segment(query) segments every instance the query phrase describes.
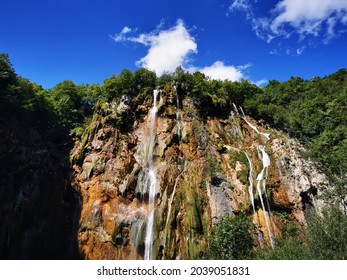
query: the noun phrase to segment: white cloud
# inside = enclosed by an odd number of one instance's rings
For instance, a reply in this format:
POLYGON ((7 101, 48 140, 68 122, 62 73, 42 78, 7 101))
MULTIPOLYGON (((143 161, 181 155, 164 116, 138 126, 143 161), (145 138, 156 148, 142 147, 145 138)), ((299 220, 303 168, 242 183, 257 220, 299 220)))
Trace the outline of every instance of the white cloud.
POLYGON ((229 11, 241 10, 245 12, 247 20, 249 20, 253 29, 258 37, 270 43, 275 38, 280 36, 286 38, 288 38, 295 34, 299 35, 299 40, 304 40, 307 36, 318 37, 322 36, 326 42, 334 37, 338 36, 339 32, 337 32, 338 24, 347 25, 347 0, 280 0, 277 4, 267 15, 256 16, 254 12, 255 5, 261 6, 261 3, 256 2, 252 3, 251 0, 234 0, 229 7, 229 11))
POLYGON ((298 56, 302 54, 304 51, 306 47, 307 46, 303 46, 301 47, 296 49, 296 53, 298 56))
POLYGON ((279 30, 287 23, 297 30, 297 32, 303 35, 308 35, 318 36, 323 32, 327 32, 331 34, 331 24, 330 26, 330 30, 323 30, 323 23, 334 20, 335 22, 339 21, 343 18, 343 14, 346 14, 347 10, 347 0, 304 0, 306 1, 298 0, 283 0, 275 6, 274 13, 278 15, 272 20, 271 29, 275 34, 280 32, 279 30))
POLYGON ((126 34, 131 32, 132 30, 132 29, 126 26, 125 26, 120 33, 116 34, 115 36, 111 36, 111 38, 117 42, 119 42, 123 41, 127 39, 126 34))
POLYGON ((266 79, 262 79, 260 80, 255 82, 254 84, 258 86, 258 87, 262 87, 268 84, 270 82, 266 79))
POLYGON ((205 67, 197 70, 203 73, 212 79, 218 80, 222 80, 239 81, 245 77, 242 71, 243 70, 249 66, 239 66, 241 67, 229 66, 225 65, 222 61, 216 61, 210 66, 205 67))
POLYGON ((132 30, 132 29, 126 26, 122 29, 121 33, 125 34, 131 32, 132 30))
POLYGON ((249 1, 247 0, 234 0, 232 4, 229 6, 229 10, 231 11, 236 9, 241 10, 247 11, 251 11, 251 5, 249 1))
POLYGON ((138 66, 147 68, 154 71, 159 76, 165 72, 172 72, 179 66, 187 63, 189 58, 189 54, 193 53, 197 53, 197 45, 194 39, 186 28, 182 20, 178 20, 175 26, 166 30, 159 30, 163 24, 160 24, 156 30, 150 33, 144 33, 137 36, 126 36, 131 30, 130 28, 126 27, 119 33, 111 37, 117 42, 124 42, 129 41, 135 43, 139 43, 149 47, 147 55, 136 62, 138 66))
POLYGON ((197 45, 194 38, 189 33, 182 20, 178 20, 175 26, 163 30, 164 22, 160 23, 155 30, 149 33, 143 33, 136 36, 132 36, 130 35, 138 30, 134 30, 127 26, 123 28, 121 32, 109 37, 111 37, 115 42, 127 42, 138 43, 148 47, 147 54, 136 62, 136 65, 150 69, 155 71, 158 76, 159 76, 167 72, 173 72, 178 66, 182 66, 186 70, 190 72, 200 71, 212 79, 222 80, 239 81, 245 77, 243 71, 251 66, 250 64, 239 66, 225 65, 222 61, 216 60, 211 66, 201 67, 199 68, 191 65, 187 67, 189 60, 189 55, 198 52, 197 45))

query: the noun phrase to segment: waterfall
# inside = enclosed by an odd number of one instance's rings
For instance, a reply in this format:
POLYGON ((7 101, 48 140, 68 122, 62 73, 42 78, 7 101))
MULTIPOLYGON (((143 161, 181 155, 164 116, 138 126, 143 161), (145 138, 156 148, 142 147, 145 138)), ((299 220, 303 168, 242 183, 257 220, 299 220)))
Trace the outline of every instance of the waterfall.
MULTIPOLYGON (((245 152, 244 152, 246 156, 249 163, 250 169, 248 177, 249 183, 249 187, 248 189, 249 195, 253 210, 253 214, 257 213, 256 212, 254 200, 253 189, 253 178, 252 174, 253 172, 253 168, 252 163, 247 153, 245 152)), ((263 247, 262 242, 261 234, 259 230, 257 230, 257 236, 260 247, 263 247)))
POLYGON ((145 148, 146 152, 145 154, 146 164, 145 185, 146 189, 145 192, 148 192, 148 212, 149 214, 147 218, 144 245, 145 252, 144 253, 144 259, 148 260, 152 259, 153 238, 154 232, 154 225, 155 199, 157 191, 157 177, 155 163, 153 159, 154 155, 155 140, 156 136, 155 129, 156 114, 158 109, 157 104, 157 96, 159 92, 155 89, 153 92, 153 107, 151 108, 147 122, 148 126, 148 135, 145 140, 145 148))
MULTIPOLYGON (((173 201, 176 191, 176 189, 179 178, 181 174, 179 174, 176 178, 173 190, 170 196, 168 203, 168 208, 166 220, 165 225, 163 238, 162 243, 163 247, 164 245, 164 251, 166 247, 166 241, 167 229, 171 213, 172 205, 173 201)), ((165 257, 165 254, 164 253, 162 259, 166 258, 165 257)))
MULTIPOLYGON (((263 167, 256 179, 257 180, 257 184, 256 188, 264 215, 264 218, 270 242, 271 247, 274 248, 273 235, 271 229, 272 224, 271 217, 270 207, 268 197, 266 192, 266 188, 267 170, 271 163, 270 158, 266 152, 264 146, 260 145, 258 148, 259 158, 261 159, 263 167), (268 207, 268 211, 266 210, 261 191, 260 186, 262 182, 263 189, 268 207), (265 177, 264 175, 265 172, 265 177)), ((258 134, 263 136, 267 141, 270 140, 270 134, 260 132, 257 127, 251 124, 247 119, 242 107, 239 107, 240 111, 242 115, 242 119, 258 134)), ((252 204, 253 210, 255 213, 255 208, 253 194, 253 178, 251 177, 252 167, 250 159, 246 153, 246 155, 250 165, 250 174, 248 178, 250 183, 249 188, 249 194, 252 204)), ((259 232, 258 234, 258 240, 259 238, 259 232)))
POLYGON ((236 105, 234 104, 236 103, 232 103, 234 108, 235 113, 238 115, 239 115, 239 112, 236 105))
MULTIPOLYGON (((256 181, 257 179, 257 190, 262 207, 264 215, 265 222, 269 237, 271 247, 274 248, 273 238, 270 225, 271 221, 271 218, 268 211, 266 211, 265 205, 262 197, 262 193, 260 187, 261 182, 263 182, 263 187, 265 190, 266 180, 264 177, 264 173, 270 165, 270 159, 268 155, 265 151, 264 145, 263 147, 262 145, 257 148, 261 151, 260 159, 261 157, 263 167, 261 171, 258 175, 256 181)), ((267 200, 268 206, 269 204, 267 200)))
POLYGON ((255 214, 254 194, 253 196, 253 179, 252 175, 253 169, 251 161, 247 153, 245 152, 244 152, 246 156, 249 163, 250 169, 248 177, 249 183, 249 187, 248 189, 250 200, 252 204, 253 211, 255 214))
POLYGON ((264 171, 265 172, 263 182, 263 191, 265 195, 266 202, 268 207, 268 209, 270 216, 270 220, 271 218, 271 213, 269 201, 268 196, 266 190, 266 182, 268 174, 268 168, 270 165, 271 164, 270 159, 268 155, 265 150, 264 146, 259 146, 258 148, 262 153, 262 159, 264 171))
POLYGON ((257 134, 262 135, 266 140, 270 140, 270 134, 266 133, 263 133, 259 131, 257 127, 253 125, 249 122, 247 120, 243 110, 241 106, 240 109, 240 110, 242 114, 242 117, 245 121, 253 130, 257 132, 257 134))

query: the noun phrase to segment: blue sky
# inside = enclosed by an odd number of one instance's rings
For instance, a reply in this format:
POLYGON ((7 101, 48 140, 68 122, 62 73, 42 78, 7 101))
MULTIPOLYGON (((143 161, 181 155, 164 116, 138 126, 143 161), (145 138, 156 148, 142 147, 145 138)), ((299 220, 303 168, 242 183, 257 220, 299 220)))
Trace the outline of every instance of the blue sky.
POLYGON ((262 84, 271 79, 283 81, 293 76, 300 76, 306 79, 327 75, 347 66, 346 48, 347 44, 347 0, 281 0, 277 1, 243 0, 219 0, 133 1, 45 0, 14 0, 1 2, 0 33, 0 52, 8 53, 17 73, 49 89, 63 80, 71 80, 78 84, 85 83, 100 83, 113 74, 118 74, 124 67, 133 71, 142 66, 152 69, 159 75, 165 71, 171 71, 181 64, 187 71, 201 71, 212 78, 236 80, 247 79, 255 83, 262 84))

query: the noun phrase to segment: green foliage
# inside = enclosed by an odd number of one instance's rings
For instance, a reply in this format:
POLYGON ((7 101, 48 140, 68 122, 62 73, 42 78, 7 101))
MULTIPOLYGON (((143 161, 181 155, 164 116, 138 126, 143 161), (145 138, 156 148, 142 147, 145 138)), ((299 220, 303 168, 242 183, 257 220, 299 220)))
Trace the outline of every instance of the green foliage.
POLYGON ((15 72, 9 58, 9 55, 4 53, 0 53, 0 98, 5 92, 6 94, 6 90, 9 85, 15 84, 16 76, 15 72))
POLYGON ((109 78, 104 81, 103 88, 105 92, 106 96, 106 100, 110 101, 113 100, 119 100, 122 95, 129 95, 133 93, 134 91, 133 85, 134 79, 135 74, 134 76, 129 70, 124 70, 118 75, 113 75, 109 78))
POLYGON ((332 206, 325 209, 324 210, 321 216, 313 214, 308 218, 308 226, 305 239, 307 243, 310 258, 312 259, 345 260, 347 259, 347 216, 336 206, 332 206))
MULTIPOLYGON (((333 182, 339 186, 345 186, 347 182, 345 174, 347 173, 347 159, 345 156, 347 152, 347 116, 346 112, 347 108, 347 73, 346 69, 342 69, 337 72, 329 76, 322 78, 314 78, 308 81, 296 77, 282 83, 275 81, 270 81, 263 91, 256 94, 245 100, 245 110, 257 118, 262 118, 274 126, 288 131, 290 135, 294 136, 303 142, 310 151, 309 155, 321 163, 325 171, 333 182)), ((338 196, 342 197, 347 194, 345 188, 339 188, 338 196)))
POLYGON ((157 82, 157 78, 155 73, 145 68, 140 68, 134 72, 133 77, 133 83, 132 81, 133 86, 138 93, 144 92, 148 92, 154 90, 155 87, 157 82))
POLYGON ((251 232, 253 226, 249 216, 241 214, 233 217, 228 215, 219 220, 217 224, 213 227, 212 232, 209 238, 209 244, 207 256, 208 259, 235 259, 233 260, 242 259, 251 259, 252 257, 253 240, 251 232))
POLYGON ((298 259, 333 260, 343 260, 347 259, 347 216, 337 206, 329 206, 323 210, 322 216, 312 213, 308 216, 308 222, 307 227, 303 233, 303 241, 299 240, 296 236, 292 235, 290 237, 278 239, 276 241, 276 246, 274 250, 266 251, 260 251, 256 257, 260 259, 285 259, 289 260, 298 259))
POLYGON ((261 250, 257 252, 256 259, 275 260, 297 260, 308 259, 307 250, 306 248, 300 240, 294 237, 290 237, 286 239, 277 239, 276 241, 276 245, 275 249, 271 250, 264 250, 266 251, 261 250))

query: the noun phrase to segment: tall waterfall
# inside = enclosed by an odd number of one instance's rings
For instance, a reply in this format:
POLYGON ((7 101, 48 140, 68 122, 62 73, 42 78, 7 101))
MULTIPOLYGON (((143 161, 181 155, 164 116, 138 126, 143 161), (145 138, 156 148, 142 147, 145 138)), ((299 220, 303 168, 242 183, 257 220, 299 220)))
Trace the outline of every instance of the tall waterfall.
POLYGON ((157 179, 156 168, 155 163, 153 159, 154 155, 154 151, 156 136, 155 130, 156 114, 158 109, 157 104, 157 97, 159 92, 155 89, 153 92, 153 107, 151 108, 147 122, 148 126, 148 135, 145 140, 145 149, 146 169, 145 182, 146 192, 148 192, 148 212, 149 214, 147 218, 146 225, 145 238, 144 242, 145 246, 144 259, 148 260, 152 259, 153 240, 154 230, 155 198, 157 191, 157 179))

